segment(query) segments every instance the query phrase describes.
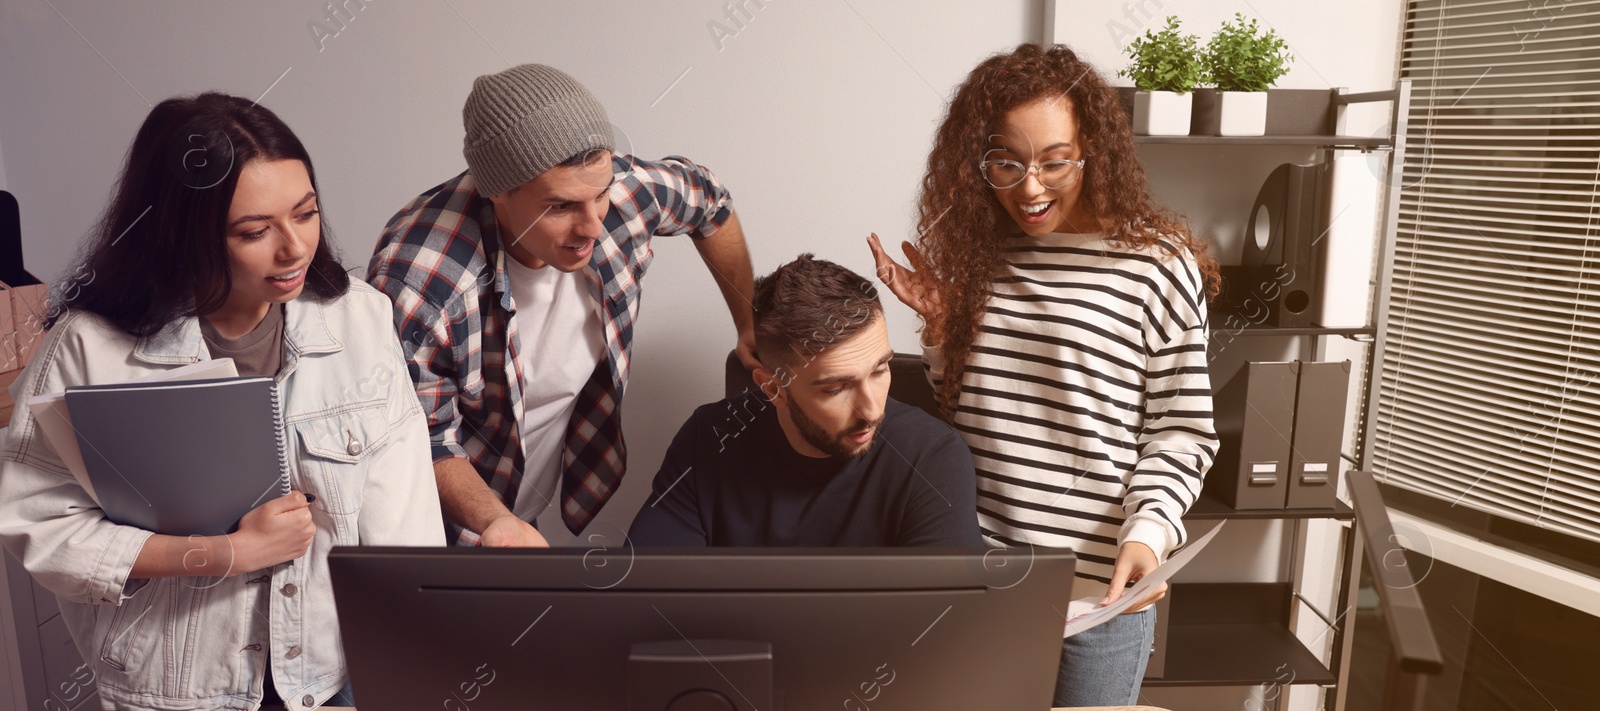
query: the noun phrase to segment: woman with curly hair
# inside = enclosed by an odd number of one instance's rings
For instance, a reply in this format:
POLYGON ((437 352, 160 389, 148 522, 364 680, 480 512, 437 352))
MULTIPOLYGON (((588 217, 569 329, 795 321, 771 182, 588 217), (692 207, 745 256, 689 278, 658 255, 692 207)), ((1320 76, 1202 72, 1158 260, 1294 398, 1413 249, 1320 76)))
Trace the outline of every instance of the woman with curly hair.
MULTIPOLYGON (((921 188, 918 244, 902 243, 910 267, 893 262, 874 235, 868 239, 882 280, 923 318, 924 360, 944 411, 971 447, 978 476, 978 516, 987 540, 1006 545, 1071 548, 1080 560, 1072 599, 1094 596, 1108 605, 1186 540, 1181 516, 1194 502, 1216 451, 1207 363, 1207 297, 1217 291, 1217 266, 1179 217, 1154 203, 1136 153, 1127 116, 1115 89, 1068 47, 1025 44, 982 62, 960 86, 937 133, 921 188)), ((1154 603, 1165 586, 1118 619, 1065 640, 1054 703, 1059 707, 1135 704, 1154 633, 1154 603)))

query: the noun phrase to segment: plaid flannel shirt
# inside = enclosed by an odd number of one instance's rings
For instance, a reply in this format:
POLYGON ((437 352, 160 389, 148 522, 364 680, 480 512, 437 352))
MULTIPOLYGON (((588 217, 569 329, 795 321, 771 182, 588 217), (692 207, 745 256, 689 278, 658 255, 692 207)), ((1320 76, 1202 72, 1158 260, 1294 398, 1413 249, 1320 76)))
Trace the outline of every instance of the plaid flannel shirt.
MULTIPOLYGON (((467 459, 509 509, 514 507, 524 468, 520 421, 523 412, 520 349, 539 345, 520 343, 504 251, 491 200, 478 194, 473 176, 465 172, 417 197, 388 222, 369 265, 368 281, 393 299, 395 324, 416 390, 428 420, 434 462, 458 456, 467 459)), ((600 310, 606 350, 599 367, 578 398, 577 411, 567 426, 561 489, 563 522, 576 533, 587 524, 614 492, 625 469, 626 454, 621 435, 620 403, 628 379, 633 328, 640 306, 640 281, 652 259, 651 236, 688 234, 698 240, 712 235, 731 216, 730 195, 710 171, 677 155, 655 162, 617 154, 604 231, 584 272, 600 310)), ((477 534, 452 525, 448 529, 458 544, 474 544, 477 534)), ((535 353, 537 357, 565 357, 558 353, 535 353)))

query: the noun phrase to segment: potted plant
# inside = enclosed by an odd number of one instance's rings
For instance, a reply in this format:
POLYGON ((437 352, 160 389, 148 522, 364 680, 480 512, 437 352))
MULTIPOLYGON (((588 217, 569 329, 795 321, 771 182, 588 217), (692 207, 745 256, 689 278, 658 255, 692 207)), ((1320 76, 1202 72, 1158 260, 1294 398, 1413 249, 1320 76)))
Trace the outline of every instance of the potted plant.
POLYGON ((1216 136, 1259 136, 1265 134, 1268 98, 1268 91, 1277 80, 1287 72, 1292 57, 1285 42, 1270 28, 1263 33, 1253 18, 1247 22, 1241 13, 1236 13, 1234 21, 1224 23, 1211 38, 1203 55, 1204 71, 1216 88, 1216 120, 1203 122, 1216 126, 1216 136))
POLYGON ((1189 135, 1193 101, 1193 90, 1202 81, 1204 71, 1196 36, 1179 33, 1179 20, 1174 16, 1168 16, 1164 30, 1148 30, 1124 49, 1133 62, 1118 74, 1133 80, 1136 87, 1133 127, 1135 133, 1143 135, 1189 135))

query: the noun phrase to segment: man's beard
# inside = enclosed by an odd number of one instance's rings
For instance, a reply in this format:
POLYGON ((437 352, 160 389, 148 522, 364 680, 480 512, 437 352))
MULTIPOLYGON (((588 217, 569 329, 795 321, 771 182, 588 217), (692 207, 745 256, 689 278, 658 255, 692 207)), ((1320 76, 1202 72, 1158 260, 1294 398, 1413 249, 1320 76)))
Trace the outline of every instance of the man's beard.
POLYGON ((848 459, 858 457, 868 452, 874 443, 873 439, 861 445, 848 440, 847 433, 858 432, 869 427, 875 430, 874 436, 886 417, 886 413, 875 421, 870 421, 858 418, 851 426, 838 433, 830 433, 812 419, 790 398, 785 402, 792 420, 802 437, 807 443, 831 457, 848 459))

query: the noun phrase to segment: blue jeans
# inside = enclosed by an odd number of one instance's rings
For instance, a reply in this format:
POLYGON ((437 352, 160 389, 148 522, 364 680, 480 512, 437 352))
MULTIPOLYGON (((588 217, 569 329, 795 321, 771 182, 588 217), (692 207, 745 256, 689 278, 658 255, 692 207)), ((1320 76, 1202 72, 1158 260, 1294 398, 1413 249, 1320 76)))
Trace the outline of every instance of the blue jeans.
MULTIPOLYGON (((348 679, 340 691, 321 705, 325 706, 354 707, 354 700, 352 687, 348 679)), ((263 695, 262 706, 283 706, 284 704, 277 692, 270 673, 270 664, 267 668, 267 674, 263 687, 263 695)))
POLYGON ((336 706, 355 707, 355 702, 351 685, 348 680, 341 690, 322 705, 326 706, 336 706))
POLYGON ((1142 612, 1120 615, 1106 623, 1064 640, 1053 706, 1066 707, 1122 706, 1136 704, 1154 640, 1156 611, 1153 605, 1142 612))

